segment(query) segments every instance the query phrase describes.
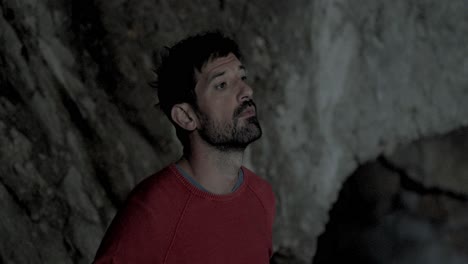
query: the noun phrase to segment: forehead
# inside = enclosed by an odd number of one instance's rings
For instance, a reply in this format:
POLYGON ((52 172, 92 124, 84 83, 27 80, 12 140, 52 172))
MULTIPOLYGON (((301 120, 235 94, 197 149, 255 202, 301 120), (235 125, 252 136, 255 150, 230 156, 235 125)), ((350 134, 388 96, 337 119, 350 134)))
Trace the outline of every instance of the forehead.
POLYGON ((241 63, 237 57, 234 54, 230 53, 228 55, 224 57, 220 57, 210 60, 202 67, 201 72, 202 75, 207 74, 211 74, 209 73, 215 72, 224 68, 234 67, 238 67, 242 64, 241 63))

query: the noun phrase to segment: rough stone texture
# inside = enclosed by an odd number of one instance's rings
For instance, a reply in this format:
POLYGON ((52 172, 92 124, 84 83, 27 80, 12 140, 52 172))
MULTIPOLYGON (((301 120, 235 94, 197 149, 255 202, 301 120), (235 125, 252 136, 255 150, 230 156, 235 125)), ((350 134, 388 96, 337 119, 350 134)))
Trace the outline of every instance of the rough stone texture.
POLYGON ((153 81, 152 60, 158 61, 158 51, 190 33, 218 27, 235 36, 244 52, 265 135, 247 154, 247 164, 273 184, 279 202, 274 234, 275 248, 308 263, 315 251, 316 238, 324 229, 328 213, 345 178, 360 164, 384 151, 390 152, 398 144, 407 143, 424 136, 445 133, 468 123, 468 21, 466 0, 442 1, 429 0, 421 1, 348 0, 236 1, 231 0, 207 1, 122 0, 24 1, 0 0, 0 195, 1 211, 0 230, 8 239, 0 240, 0 263, 89 263, 115 210, 137 182, 179 156, 180 150, 168 121, 153 106, 157 100, 147 83, 153 81))
MULTIPOLYGON (((398 167, 385 157, 381 157, 376 161, 369 162, 359 167, 345 182, 337 200, 330 213, 330 220, 326 226, 326 232, 319 236, 316 254, 314 258, 313 264, 338 263, 372 263, 377 264, 404 263, 423 264, 434 263, 459 264, 468 263, 468 195, 455 194, 441 187, 425 187, 421 181, 413 180, 403 167, 398 167)), ((451 163, 456 167, 464 164, 456 164, 458 158, 452 154, 466 149, 466 145, 451 146, 453 152, 441 158, 438 163, 451 163)), ((417 156, 412 156, 410 152, 404 152, 408 147, 398 148, 395 153, 401 154, 414 160, 417 156)), ((451 142, 454 138, 451 133, 443 137, 438 137, 437 141, 451 142)), ((435 139, 431 138, 426 140, 420 140, 417 145, 430 145, 435 139)), ((424 153, 428 155, 433 154, 433 150, 426 148, 424 153)), ((418 165, 431 165, 425 161, 419 161, 418 165)), ((445 176, 450 178, 450 174, 443 173, 440 177, 445 176)), ((457 131, 457 139, 461 136, 461 131, 457 131)), ((468 137, 468 132, 465 128, 464 137, 468 137)), ((426 177, 431 177, 430 172, 426 177)))
POLYGON ((457 196, 468 196, 468 129, 464 128, 452 132, 447 135, 418 140, 411 144, 399 147, 394 152, 389 155, 389 159, 393 165, 403 170, 414 180, 421 183, 427 188, 443 190, 457 196))

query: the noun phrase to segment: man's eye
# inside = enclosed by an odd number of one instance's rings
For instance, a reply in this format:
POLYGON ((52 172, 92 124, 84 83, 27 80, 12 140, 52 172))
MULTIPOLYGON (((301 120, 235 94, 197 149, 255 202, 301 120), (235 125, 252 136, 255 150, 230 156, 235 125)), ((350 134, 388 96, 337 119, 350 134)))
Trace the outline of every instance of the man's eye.
POLYGON ((222 83, 216 85, 215 88, 218 89, 224 89, 227 85, 227 83, 226 82, 222 82, 222 83))
POLYGON ((243 76, 241 77, 242 81, 246 81, 247 80, 247 76, 243 76))

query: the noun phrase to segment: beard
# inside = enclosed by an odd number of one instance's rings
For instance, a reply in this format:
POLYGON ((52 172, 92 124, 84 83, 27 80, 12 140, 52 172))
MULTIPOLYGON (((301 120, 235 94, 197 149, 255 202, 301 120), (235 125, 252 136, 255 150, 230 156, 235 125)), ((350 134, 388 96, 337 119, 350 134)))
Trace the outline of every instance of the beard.
POLYGON ((243 151, 248 145, 261 137, 262 133, 260 125, 256 116, 249 117, 243 120, 239 119, 240 114, 249 106, 253 106, 256 108, 253 101, 246 101, 234 111, 233 118, 231 121, 219 122, 209 118, 206 114, 200 112, 198 113, 201 123, 201 127, 198 131, 201 137, 205 142, 219 150, 224 152, 229 151, 243 151))

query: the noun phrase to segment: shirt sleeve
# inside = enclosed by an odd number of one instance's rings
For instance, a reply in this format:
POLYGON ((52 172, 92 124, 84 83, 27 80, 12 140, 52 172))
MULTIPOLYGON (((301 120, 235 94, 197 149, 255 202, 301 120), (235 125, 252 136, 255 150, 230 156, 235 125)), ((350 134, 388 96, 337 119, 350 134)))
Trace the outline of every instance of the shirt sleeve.
POLYGON ((165 235, 158 226, 158 219, 152 212, 143 202, 136 200, 132 200, 127 204, 123 210, 119 212, 112 222, 105 235, 97 252, 94 264, 102 264, 147 263, 158 264, 163 263, 165 248, 164 241, 160 238, 165 235))

